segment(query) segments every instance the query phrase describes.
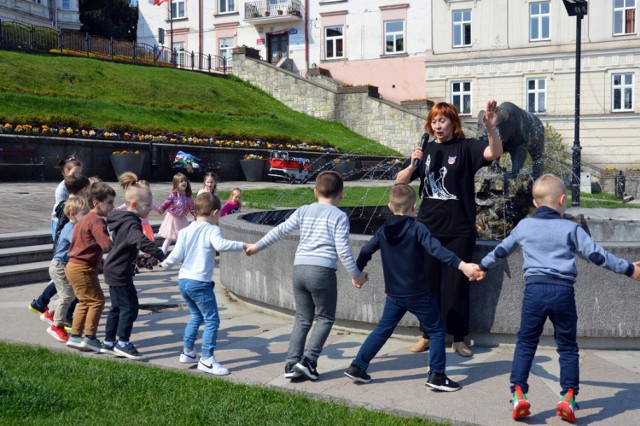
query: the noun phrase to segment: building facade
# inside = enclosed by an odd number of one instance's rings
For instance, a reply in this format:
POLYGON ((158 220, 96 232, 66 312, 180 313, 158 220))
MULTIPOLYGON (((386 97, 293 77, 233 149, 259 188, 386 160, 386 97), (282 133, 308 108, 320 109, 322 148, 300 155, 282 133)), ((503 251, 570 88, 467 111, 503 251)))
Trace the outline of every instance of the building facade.
POLYGON ((59 30, 79 30, 81 26, 79 15, 79 4, 78 0, 0 0, 0 19, 4 22, 15 22, 26 25, 49 27, 59 30))
MULTIPOLYGON (((445 0, 432 2, 433 26, 433 46, 426 63, 426 93, 429 100, 455 103, 467 121, 474 122, 488 99, 512 102, 536 114, 559 131, 566 145, 572 146, 574 138, 576 53, 576 16, 569 16, 561 1, 445 0)), ((640 62, 640 37, 637 30, 638 0, 590 0, 588 4, 588 13, 582 21, 581 38, 580 141, 583 162, 599 167, 640 168, 640 151, 637 147, 640 122, 637 103, 638 95, 637 75, 640 62)))

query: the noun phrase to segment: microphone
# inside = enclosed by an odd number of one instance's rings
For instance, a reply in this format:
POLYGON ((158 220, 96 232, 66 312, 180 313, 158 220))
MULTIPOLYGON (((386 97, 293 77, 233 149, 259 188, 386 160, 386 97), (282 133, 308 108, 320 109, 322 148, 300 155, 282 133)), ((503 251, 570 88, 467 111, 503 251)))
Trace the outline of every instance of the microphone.
MULTIPOLYGON (((420 145, 420 146, 424 154, 428 141, 428 137, 429 137, 428 133, 424 132, 421 138, 420 145)), ((413 163, 413 167, 416 168, 420 167, 421 160, 417 159, 415 159, 413 163)))

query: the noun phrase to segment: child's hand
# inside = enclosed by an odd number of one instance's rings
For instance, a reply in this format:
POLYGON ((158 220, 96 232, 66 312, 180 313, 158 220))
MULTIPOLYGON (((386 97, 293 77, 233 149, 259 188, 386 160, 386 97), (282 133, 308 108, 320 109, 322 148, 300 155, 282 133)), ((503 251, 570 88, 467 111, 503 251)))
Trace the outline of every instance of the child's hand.
MULTIPOLYGON (((478 265, 471 263, 467 263, 463 261, 460 264, 458 269, 464 273, 467 278, 471 281, 475 281, 478 280, 478 271, 482 272, 479 267, 478 265)), ((483 275, 480 279, 484 278, 484 276, 483 275)))
POLYGON ((358 277, 352 278, 352 284, 357 288, 361 288, 364 283, 368 281, 368 273, 364 272, 362 272, 358 277))
POLYGON ((486 276, 486 271, 483 271, 479 266, 474 264, 476 267, 476 281, 480 281, 484 279, 486 276))
POLYGON ((249 256, 259 253, 260 251, 256 244, 247 244, 245 248, 244 247, 245 253, 248 257, 249 256))
POLYGON ((637 261, 633 263, 634 267, 634 272, 632 276, 633 279, 637 281, 640 281, 640 261, 637 261))

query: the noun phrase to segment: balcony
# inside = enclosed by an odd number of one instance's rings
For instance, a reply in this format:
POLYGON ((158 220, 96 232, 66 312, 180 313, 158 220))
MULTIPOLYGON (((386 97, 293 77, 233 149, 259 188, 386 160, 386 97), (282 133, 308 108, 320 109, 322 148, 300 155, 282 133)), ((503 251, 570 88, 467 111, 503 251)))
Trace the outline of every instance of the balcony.
POLYGON ((263 1, 249 2, 245 3, 244 20, 255 25, 267 23, 290 22, 301 21, 304 13, 302 2, 299 0, 265 0, 263 1))

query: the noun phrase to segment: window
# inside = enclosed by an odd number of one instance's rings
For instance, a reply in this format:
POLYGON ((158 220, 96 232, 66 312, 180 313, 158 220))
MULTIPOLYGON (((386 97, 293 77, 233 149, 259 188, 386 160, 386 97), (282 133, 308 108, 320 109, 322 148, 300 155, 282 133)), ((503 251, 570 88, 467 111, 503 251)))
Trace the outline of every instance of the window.
POLYGON ((452 12, 453 34, 453 47, 471 46, 471 10, 459 10, 452 12))
POLYGON ((178 66, 183 67, 185 64, 185 56, 184 43, 173 43, 173 50, 175 53, 175 64, 178 66))
POLYGON ((451 103, 456 106, 460 114, 471 114, 471 81, 463 81, 461 82, 452 82, 451 87, 451 103))
POLYGON ((344 44, 344 39, 343 26, 335 26, 331 27, 325 27, 325 59, 333 59, 340 58, 344 57, 344 52, 343 48, 344 44))
POLYGON ((218 13, 226 13, 235 12, 235 0, 218 0, 218 13))
POLYGON ((227 38, 220 38, 219 41, 219 53, 218 53, 221 58, 225 58, 226 60, 227 67, 232 67, 232 52, 234 45, 234 37, 229 37, 227 38))
POLYGON ((633 111, 633 73, 612 74, 612 111, 633 111))
POLYGON ((405 37, 404 28, 404 20, 398 20, 396 21, 387 21, 384 23, 385 41, 385 53, 400 53, 405 51, 404 41, 405 37))
POLYGON ((540 2, 538 3, 530 3, 529 11, 530 19, 530 40, 542 40, 549 39, 550 13, 550 2, 540 2))
POLYGON ((172 19, 184 18, 186 16, 185 11, 185 0, 172 0, 171 3, 171 15, 172 19))
POLYGON ((635 22, 636 0, 614 0, 613 26, 615 35, 635 34, 635 22))
POLYGON ((546 110, 546 78, 534 78, 527 80, 527 110, 532 113, 544 113, 546 110))

